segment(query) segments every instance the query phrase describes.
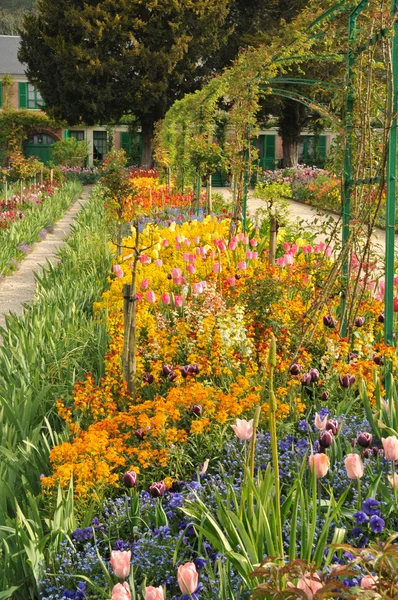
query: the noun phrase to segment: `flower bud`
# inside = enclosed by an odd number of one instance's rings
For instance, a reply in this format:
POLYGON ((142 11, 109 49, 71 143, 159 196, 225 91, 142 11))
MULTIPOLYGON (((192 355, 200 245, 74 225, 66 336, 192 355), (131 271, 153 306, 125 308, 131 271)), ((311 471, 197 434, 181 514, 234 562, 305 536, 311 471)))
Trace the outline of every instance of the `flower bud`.
POLYGON ((323 401, 327 401, 329 399, 330 393, 328 391, 324 391, 321 396, 321 400, 323 401))
POLYGON ((145 432, 141 429, 134 431, 135 436, 140 440, 144 440, 145 438, 145 432))
POLYGON ((309 463, 311 470, 314 469, 317 478, 323 478, 327 473, 329 469, 330 463, 329 459, 326 454, 320 453, 311 455, 310 455, 309 459, 309 463))
POLYGON ((180 369, 181 373, 184 379, 185 378, 190 374, 189 366, 182 366, 180 369))
POLYGON ((380 323, 384 323, 385 319, 384 313, 380 313, 378 317, 378 322, 380 323))
POLYGON ((167 489, 166 484, 162 481, 158 482, 154 482, 150 487, 149 490, 150 494, 154 497, 158 497, 162 496, 166 493, 167 489))
POLYGON ((143 377, 143 382, 150 384, 152 384, 154 380, 154 379, 153 375, 149 373, 145 373, 143 377))
POLYGON ((124 474, 123 479, 123 481, 124 485, 128 488, 132 488, 136 487, 138 477, 136 472, 134 471, 128 471, 124 474))
POLYGON ((162 368, 162 374, 165 376, 169 376, 172 372, 173 374, 174 370, 173 366, 169 365, 163 365, 162 368))
POLYGON ((319 372, 317 369, 313 368, 312 367, 309 371, 309 373, 311 376, 311 381, 314 383, 318 381, 319 379, 319 372))
POLYGON ((394 435, 395 436, 390 436, 381 440, 383 445, 384 455, 387 460, 398 461, 398 438, 394 435))
POLYGON ((289 371, 291 375, 299 375, 300 371, 300 366, 296 363, 295 363, 291 365, 289 371))
POLYGON ((338 421, 334 419, 327 421, 325 429, 328 431, 330 431, 334 434, 332 435, 337 435, 338 431, 338 421))
POLYGON ((350 362, 354 360, 358 359, 358 354, 354 352, 350 352, 348 356, 348 362, 350 362))
POLYGON ((326 327, 331 328, 335 328, 335 322, 331 315, 327 315, 323 316, 323 323, 326 327))
POLYGON ((384 364, 384 361, 382 357, 378 355, 374 354, 373 356, 373 360, 376 365, 381 366, 384 364))
POLYGON ((367 459, 365 458, 370 458, 373 454, 373 450, 370 448, 365 448, 362 452, 362 458, 367 459))
POLYGON ((365 321, 365 317, 356 317, 355 322, 354 320, 354 325, 357 327, 362 327, 364 325, 365 321))
POLYGON ((330 431, 325 430, 320 433, 319 439, 319 443, 322 448, 328 448, 332 445, 334 438, 334 434, 330 431))
POLYGON ((344 461, 348 478, 356 480, 360 479, 364 473, 364 466, 359 455, 352 453, 347 455, 344 461))
POLYGON ((192 406, 191 405, 190 412, 193 414, 197 416, 201 416, 201 415, 203 411, 202 406, 198 404, 196 404, 192 406))
POLYGON ((339 378, 340 385, 344 388, 349 388, 355 383, 356 379, 354 375, 348 374, 347 375, 341 376, 339 378))
POLYGON ((371 446, 372 442, 372 434, 367 432, 362 432, 357 436, 357 440, 358 444, 364 448, 368 448, 371 446))
POLYGON ((304 373, 302 377, 301 382, 303 386, 307 386, 311 385, 312 381, 312 377, 310 373, 304 373))

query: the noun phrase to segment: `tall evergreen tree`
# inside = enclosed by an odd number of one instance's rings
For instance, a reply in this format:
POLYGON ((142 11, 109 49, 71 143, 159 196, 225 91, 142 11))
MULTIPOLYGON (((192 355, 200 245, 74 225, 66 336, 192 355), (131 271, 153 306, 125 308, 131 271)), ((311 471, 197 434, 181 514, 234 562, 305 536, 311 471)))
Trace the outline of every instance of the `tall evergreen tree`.
POLYGON ((143 139, 143 166, 151 165, 151 144, 154 122, 163 116, 170 105, 185 93, 200 86, 201 78, 206 71, 208 59, 223 43, 229 29, 225 26, 230 0, 122 0, 38 0, 36 13, 26 16, 19 57, 28 66, 27 75, 40 91, 49 113, 74 125, 84 122, 89 125, 118 121, 122 115, 132 111, 141 121, 143 139))

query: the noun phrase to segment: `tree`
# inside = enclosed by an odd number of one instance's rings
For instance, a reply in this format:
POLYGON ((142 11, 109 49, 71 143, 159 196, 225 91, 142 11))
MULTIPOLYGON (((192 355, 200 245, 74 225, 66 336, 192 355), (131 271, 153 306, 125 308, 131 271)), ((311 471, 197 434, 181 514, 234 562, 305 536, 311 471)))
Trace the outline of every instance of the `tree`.
POLYGON ((28 65, 27 75, 40 91, 49 113, 74 125, 84 122, 88 125, 117 121, 126 113, 133 113, 140 119, 143 141, 142 166, 150 166, 152 159, 151 143, 155 121, 161 118, 175 99, 200 86, 207 60, 222 44, 226 33, 224 26, 230 0, 164 0, 105 0, 101 2, 97 0, 39 0, 36 13, 25 18, 19 59, 28 65))

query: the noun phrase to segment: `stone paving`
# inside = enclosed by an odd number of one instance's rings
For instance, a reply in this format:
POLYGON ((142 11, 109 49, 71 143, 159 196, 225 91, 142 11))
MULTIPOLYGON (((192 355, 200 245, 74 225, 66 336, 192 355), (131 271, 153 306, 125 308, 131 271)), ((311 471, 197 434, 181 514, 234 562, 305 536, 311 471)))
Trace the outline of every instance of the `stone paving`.
POLYGON ((86 186, 80 196, 67 211, 63 217, 56 222, 53 233, 47 235, 44 241, 35 244, 29 255, 23 260, 18 270, 0 282, 0 326, 5 327, 5 315, 11 312, 22 316, 24 303, 31 301, 34 298, 36 285, 35 274, 49 263, 54 264, 58 261, 57 253, 65 244, 66 238, 70 232, 72 224, 81 208, 88 200, 91 192, 92 186, 86 186))

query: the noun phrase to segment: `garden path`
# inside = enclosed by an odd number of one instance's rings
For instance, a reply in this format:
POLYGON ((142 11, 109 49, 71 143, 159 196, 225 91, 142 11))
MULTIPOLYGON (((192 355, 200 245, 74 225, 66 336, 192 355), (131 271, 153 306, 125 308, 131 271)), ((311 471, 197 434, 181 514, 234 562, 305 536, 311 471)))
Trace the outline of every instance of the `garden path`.
MULTIPOLYGON (((317 228, 316 219, 318 222, 318 226, 320 221, 326 222, 331 216, 336 223, 340 220, 340 217, 334 213, 313 208, 305 204, 288 199, 289 209, 289 217, 292 222, 303 221, 303 225, 308 225, 309 229, 313 229, 317 228)), ((385 230, 376 227, 373 236, 373 241, 374 251, 381 257, 385 257, 385 230)), ((264 202, 250 193, 248 201, 248 213, 253 215, 257 209, 264 207, 264 202)), ((231 200, 231 192, 229 188, 214 188, 214 192, 221 193, 226 199, 231 200)), ((325 239, 325 235, 318 235, 315 240, 316 244, 325 239)), ((398 235, 395 235, 395 243, 396 255, 398 252, 398 235)))
POLYGON ((57 261, 57 252, 64 246, 66 238, 70 232, 71 226, 80 210, 88 200, 91 192, 92 186, 86 186, 79 197, 66 212, 63 217, 56 222, 53 233, 47 235, 47 237, 41 242, 34 244, 33 248, 29 255, 23 260, 18 270, 0 282, 0 326, 5 327, 5 315, 11 312, 21 316, 23 312, 23 304, 30 301, 34 298, 36 285, 35 278, 36 273, 49 262, 54 265, 57 261))

